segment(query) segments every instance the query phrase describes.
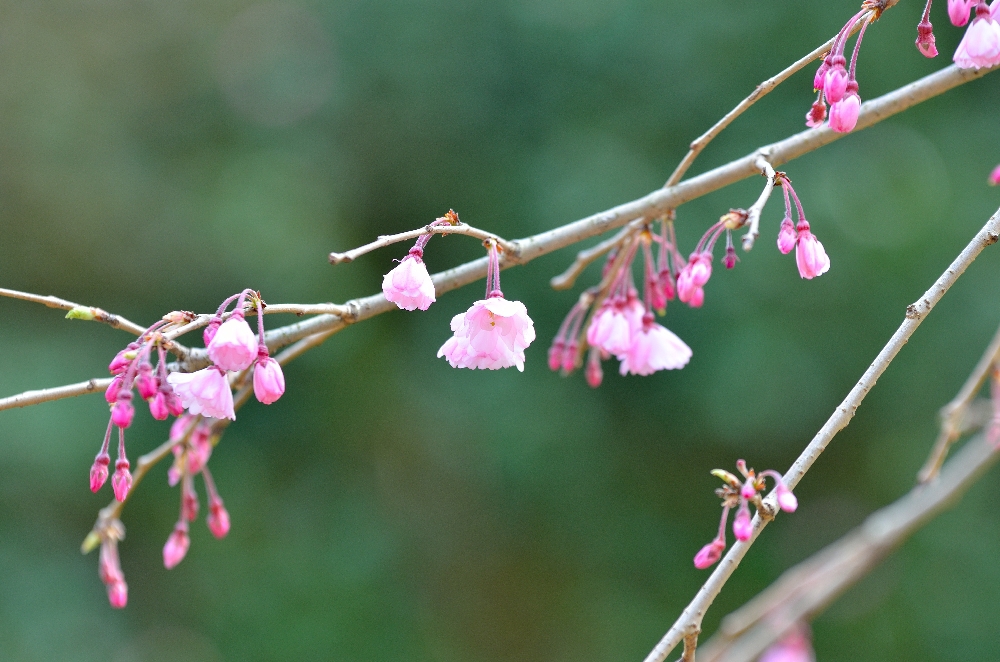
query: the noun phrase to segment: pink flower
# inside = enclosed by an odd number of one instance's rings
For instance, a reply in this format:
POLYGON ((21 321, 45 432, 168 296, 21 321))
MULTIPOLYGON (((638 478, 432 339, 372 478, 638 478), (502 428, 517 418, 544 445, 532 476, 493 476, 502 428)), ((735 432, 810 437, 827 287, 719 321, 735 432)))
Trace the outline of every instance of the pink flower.
POLYGON ((627 352, 619 357, 621 361, 619 371, 621 375, 629 374, 648 375, 658 370, 683 368, 693 355, 691 349, 673 333, 664 327, 654 322, 651 314, 646 314, 642 328, 633 337, 627 352))
POLYGON ((845 67, 846 63, 846 59, 842 54, 834 56, 831 60, 831 65, 826 74, 823 88, 826 99, 832 104, 839 102, 844 96, 849 80, 849 76, 845 67))
POLYGON ((95 459, 90 471, 90 489, 95 493, 99 491, 108 478, 109 470, 110 458, 107 452, 102 450, 95 459))
POLYGON ((827 108, 825 103, 820 100, 816 100, 806 115, 806 125, 810 128, 815 128, 821 126, 826 119, 827 115, 827 108))
POLYGON ((849 133, 856 127, 860 111, 861 101, 857 93, 858 87, 855 81, 850 82, 847 93, 842 99, 831 106, 829 124, 830 128, 834 131, 842 133, 849 133))
POLYGON ((563 362, 563 353, 565 349, 565 344, 563 340, 556 339, 553 343, 548 352, 548 364, 551 371, 558 371, 561 369, 563 362))
POLYGON ((985 3, 981 2, 976 8, 976 16, 959 45, 953 58, 958 67, 975 69, 992 67, 1000 63, 1000 24, 991 16, 991 12, 985 3))
POLYGON ((110 607, 117 609, 122 609, 127 605, 128 595, 128 588, 125 580, 119 580, 107 585, 107 591, 110 607))
POLYGON ((753 531, 752 522, 749 510, 745 501, 741 503, 733 522, 733 531, 736 538, 741 541, 748 541, 752 536, 753 531))
POLYGON ((167 419, 170 413, 167 404, 167 396, 164 392, 159 391, 149 401, 150 412, 154 419, 162 421, 167 419))
MULTIPOLYGON (((997 165, 989 175, 988 182, 991 186, 995 186, 1000 184, 1000 165, 997 165)), ((998 2, 998 7, 1000 7, 1000 2, 998 2)))
POLYGON ((814 90, 818 91, 824 88, 826 75, 829 70, 830 66, 828 59, 824 59, 814 76, 814 90))
POLYGON ((113 423, 120 428, 124 429, 129 427, 134 417, 134 408, 131 402, 132 398, 132 394, 126 391, 118 393, 118 398, 112 409, 111 416, 113 423))
POLYGON ((778 481, 776 491, 777 500, 780 508, 786 512, 794 512, 797 508, 798 503, 797 499, 793 493, 782 481, 778 481))
POLYGON ((699 254, 692 254, 688 266, 691 272, 691 281, 694 287, 703 287, 710 278, 712 271, 712 254, 706 251, 699 254))
POLYGON ((271 404, 281 397, 285 390, 285 382, 281 366, 276 360, 265 355, 259 358, 254 368, 253 381, 255 397, 264 404, 271 404))
POLYGON ((487 299, 475 302, 466 313, 457 315, 452 319, 451 328, 454 334, 438 351, 437 357, 445 357, 453 367, 492 370, 514 366, 523 371, 524 351, 535 338, 533 323, 528 315, 524 304, 518 301, 509 301, 500 296, 492 296, 487 299))
POLYGON ((171 569, 181 562, 185 556, 190 545, 190 539, 188 533, 188 526, 186 521, 180 520, 175 526, 163 548, 163 561, 166 569, 171 569))
POLYGON ((109 365, 109 372, 114 375, 118 375, 126 370, 126 368, 136 356, 135 351, 139 346, 137 343, 130 343, 130 345, 118 353, 109 365))
POLYGON ((808 222, 803 220, 797 225, 798 235, 796 246, 796 262, 801 278, 810 279, 828 272, 830 265, 830 261, 822 244, 810 231, 808 222))
POLYGON ((133 478, 129 470, 130 465, 127 459, 119 458, 116 462, 116 470, 112 478, 112 486, 116 501, 124 502, 131 487, 133 482, 133 478))
POLYGON ((223 370, 240 371, 249 367, 257 356, 258 348, 258 343, 254 335, 241 312, 235 311, 230 318, 221 325, 209 344, 207 349, 210 359, 223 370))
POLYGON ((697 569, 705 569, 716 563, 721 557, 726 547, 726 540, 717 538, 703 547, 694 558, 694 564, 697 569))
POLYGON ((815 662, 816 658, 809 636, 808 628, 800 624, 780 640, 767 649, 757 662, 815 662))
POLYGON ((422 250, 415 248, 393 269, 383 276, 382 290, 387 300, 394 303, 401 309, 412 311, 416 309, 425 310, 435 301, 435 289, 425 264, 422 259, 422 250))
POLYGON ((122 376, 118 374, 112 381, 106 390, 105 395, 105 399, 109 404, 113 404, 117 402, 118 396, 121 391, 123 380, 122 376))
POLYGON ((631 324, 624 311, 624 306, 620 301, 616 302, 606 301, 594 316, 587 330, 587 342, 593 347, 597 347, 612 355, 621 355, 626 353, 631 343, 631 324))
POLYGON ((965 26, 968 22, 970 14, 970 10, 973 5, 974 0, 948 0, 948 12, 951 22, 957 27, 965 26))
POLYGON ((938 53, 933 32, 933 28, 929 20, 924 19, 918 25, 918 37, 915 43, 920 53, 929 58, 937 57, 938 53))
POLYGON ((136 384, 140 397, 145 400, 151 398, 156 394, 158 387, 156 377, 152 375, 152 366, 148 362, 140 364, 138 376, 136 380, 136 384))
POLYGON ((230 520, 228 512, 220 498, 214 498, 210 504, 207 520, 208 527, 213 535, 218 539, 224 538, 228 533, 230 529, 230 520))
POLYGON ((796 231, 790 217, 786 216, 781 223, 777 241, 777 245, 781 254, 787 254, 795 248, 797 237, 796 231))
MULTIPOLYGON (((167 380, 184 406, 192 414, 202 414, 210 417, 235 419, 232 394, 225 373, 218 367, 212 366, 193 373, 185 373, 173 372, 168 375, 167 380)), ((222 335, 224 325, 216 336, 222 335)))
POLYGON ((585 369, 585 377, 588 384, 591 388, 597 388, 601 385, 603 378, 603 372, 600 360, 600 352, 596 348, 592 348, 588 356, 587 363, 585 369))

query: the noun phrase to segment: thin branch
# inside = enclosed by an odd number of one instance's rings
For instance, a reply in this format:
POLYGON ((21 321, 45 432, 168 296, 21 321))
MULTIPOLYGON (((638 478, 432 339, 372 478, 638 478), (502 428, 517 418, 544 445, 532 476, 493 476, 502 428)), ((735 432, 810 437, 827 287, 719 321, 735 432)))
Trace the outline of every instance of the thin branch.
POLYGON ((797 622, 814 618, 846 590, 869 572, 910 536, 959 499, 998 459, 997 449, 982 435, 977 435, 945 466, 938 480, 929 485, 918 485, 905 496, 869 516, 862 525, 798 565, 788 570, 772 585, 741 608, 724 619, 717 634, 700 649, 702 662, 752 662, 769 646, 793 628, 797 622))
POLYGON ((41 304, 47 307, 71 311, 67 317, 74 319, 83 319, 97 321, 107 324, 113 328, 124 330, 138 336, 143 333, 145 329, 121 316, 113 314, 96 307, 84 306, 53 296, 44 296, 10 289, 0 288, 0 296, 23 300, 41 304))
POLYGON ((952 444, 959 439, 963 431, 966 415, 970 404, 981 389, 989 375, 991 368, 1000 358, 1000 328, 976 366, 954 399, 941 409, 941 429, 931 453, 918 475, 918 482, 925 483, 934 479, 946 457, 952 444))
POLYGON ((351 262, 361 256, 373 251, 393 244, 416 239, 425 234, 439 234, 443 235, 454 234, 465 235, 484 241, 495 240, 501 251, 516 255, 516 248, 510 243, 493 233, 478 229, 463 223, 455 225, 427 225, 422 228, 392 235, 379 236, 377 240, 363 246, 341 253, 331 252, 328 259, 332 265, 351 262))
POLYGON ((774 188, 776 174, 772 166, 763 158, 759 158, 756 164, 766 179, 766 184, 758 200, 749 208, 747 221, 749 228, 747 232, 742 238, 742 246, 744 251, 750 251, 759 235, 759 223, 762 212, 774 188))
POLYGON ((695 632, 688 635, 684 638, 684 644, 683 653, 680 662, 696 662, 696 653, 698 645, 699 632, 695 632))
POLYGON ((646 218, 640 218, 631 222, 613 236, 590 248, 578 252, 574 262, 561 274, 554 277, 550 280, 550 286, 556 290, 564 290, 572 288, 581 273, 593 262, 622 244, 630 234, 645 224, 646 218))
POLYGON ((111 382, 113 378, 105 378, 101 379, 91 379, 85 382, 46 389, 28 391, 12 396, 0 400, 0 411, 4 410, 29 406, 51 401, 93 393, 100 393, 105 391, 111 382))
MULTIPOLYGON (((864 398, 919 325, 941 298, 985 247, 997 242, 1000 237, 1000 210, 998 210, 925 294, 915 303, 907 307, 905 319, 854 387, 784 475, 784 482, 790 488, 794 488, 840 430, 848 425, 864 398)), ((770 518, 761 518, 760 511, 753 521, 753 535, 749 541, 735 543, 671 628, 646 658, 646 662, 663 662, 668 654, 690 633, 700 627, 704 615, 770 518)), ((770 516, 777 512, 775 496, 771 495, 764 502, 764 512, 770 516)))

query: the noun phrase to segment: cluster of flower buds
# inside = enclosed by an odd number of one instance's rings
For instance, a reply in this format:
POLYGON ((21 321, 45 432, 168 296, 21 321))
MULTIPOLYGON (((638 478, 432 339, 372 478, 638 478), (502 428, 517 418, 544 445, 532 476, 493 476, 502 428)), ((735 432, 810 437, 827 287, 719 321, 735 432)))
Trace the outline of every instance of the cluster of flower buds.
POLYGON ((648 375, 660 370, 683 368, 692 356, 691 349, 672 332, 654 321, 654 310, 664 315, 668 301, 681 291, 680 273, 687 279, 687 265, 677 250, 672 221, 665 217, 661 222, 661 232, 655 235, 649 225, 627 240, 616 250, 611 252, 605 264, 601 285, 584 293, 563 322, 549 350, 549 368, 568 374, 579 365, 584 348, 590 347, 585 374, 591 387, 598 387, 604 378, 600 362, 613 356, 619 360, 619 374, 648 375), (634 281, 633 264, 641 248, 644 261, 643 295, 641 301, 634 281), (584 322, 588 311, 597 302, 583 333, 584 322), (654 258, 651 245, 658 242, 658 260, 654 258))
POLYGON ((831 263, 822 244, 810 230, 810 225, 806 218, 799 198, 792 187, 790 180, 785 173, 779 171, 776 175, 776 182, 780 183, 783 190, 785 203, 785 215, 780 225, 777 243, 779 250, 782 254, 787 254, 794 248, 796 252, 796 262, 801 278, 810 279, 828 272, 831 263), (793 225, 791 199, 794 199, 798 222, 793 225))
MULTIPOLYGON (((524 351, 535 338, 534 326, 523 303, 505 299, 500 288, 500 248, 495 240, 489 239, 484 242, 488 255, 486 298, 474 303, 466 312, 455 315, 451 322, 452 337, 447 340, 438 351, 437 356, 445 358, 452 367, 493 370, 515 366, 522 372, 524 368, 524 351)), ((386 299, 405 310, 426 310, 435 300, 434 286, 423 260, 423 251, 433 233, 424 233, 397 266, 384 276, 382 288, 386 299)), ((430 226, 457 226, 460 222, 456 213, 452 209, 443 217, 437 219, 430 226)))
POLYGON ((163 549, 163 563, 168 570, 184 559, 190 545, 190 538, 188 534, 188 524, 196 519, 199 511, 199 500, 194 487, 194 476, 201 474, 208 494, 209 510, 206 520, 208 528, 216 538, 221 539, 228 534, 230 527, 229 515, 217 490, 207 465, 213 446, 213 420, 197 415, 188 414, 176 420, 170 430, 170 440, 175 442, 173 447, 174 463, 167 473, 170 486, 181 485, 180 516, 163 549))
POLYGON ((793 512, 797 507, 797 500, 791 490, 786 486, 780 473, 773 470, 766 470, 758 474, 752 469, 747 468, 745 461, 741 459, 736 465, 744 480, 729 472, 721 469, 712 470, 711 474, 722 480, 725 484, 715 492, 722 500, 723 511, 717 537, 701 549, 694 558, 694 566, 699 569, 708 568, 719 560, 727 546, 726 527, 730 510, 737 507, 732 529, 738 541, 747 541, 753 536, 753 526, 749 506, 751 502, 759 512, 762 508, 761 494, 766 488, 765 477, 770 476, 775 482, 775 492, 778 505, 782 511, 793 512))
POLYGON ((818 94, 816 100, 806 115, 806 125, 812 128, 822 125, 828 116, 826 103, 830 103, 829 116, 829 126, 832 130, 846 134, 854 130, 858 120, 861 104, 858 84, 856 78, 856 64, 862 41, 867 28, 878 16, 877 4, 873 8, 869 2, 865 2, 861 11, 854 15, 844 26, 835 38, 831 49, 814 75, 814 89, 818 94), (854 47, 849 67, 845 54, 848 39, 860 24, 860 31, 854 47))
MULTIPOLYGON (((953 59, 957 66, 968 69, 990 68, 1000 64, 1000 0, 996 0, 990 5, 981 0, 948 0, 948 13, 950 21, 957 27, 969 26, 954 54, 953 59), (974 16, 970 24, 970 11, 974 16)), ((921 20, 918 26, 918 38, 916 44, 921 53, 928 57, 935 57, 938 53, 935 44, 932 26, 929 19, 932 0, 928 0, 921 20)))

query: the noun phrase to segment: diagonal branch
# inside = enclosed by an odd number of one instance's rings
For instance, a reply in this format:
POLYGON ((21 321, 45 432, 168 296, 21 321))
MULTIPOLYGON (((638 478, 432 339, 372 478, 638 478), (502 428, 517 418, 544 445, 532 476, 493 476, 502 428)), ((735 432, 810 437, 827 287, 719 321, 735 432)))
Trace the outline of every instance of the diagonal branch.
MULTIPOLYGON (((905 319, 857 383, 785 474, 784 481, 789 488, 794 488, 819 457, 837 433, 848 425, 864 398, 919 325, 948 290, 985 247, 996 243, 1000 236, 1000 210, 998 210, 925 294, 915 303, 907 307, 905 319)), ((688 635, 699 630, 705 613, 739 564, 762 530, 777 511, 774 494, 764 500, 764 512, 771 516, 765 519, 758 514, 753 521, 753 534, 750 540, 734 544, 677 620, 646 658, 644 662, 663 662, 668 654, 688 635)))
POLYGON ((92 379, 80 383, 40 390, 27 391, 7 398, 0 399, 0 411, 8 409, 19 408, 51 401, 93 393, 103 393, 111 383, 112 378, 102 378, 100 379, 92 379))
POLYGON ((47 307, 70 311, 67 317, 75 319, 84 319, 97 321, 107 324, 113 328, 125 330, 137 336, 143 333, 145 329, 121 316, 110 313, 99 308, 80 305, 54 296, 45 296, 3 288, 0 288, 0 296, 18 299, 42 304, 47 307))

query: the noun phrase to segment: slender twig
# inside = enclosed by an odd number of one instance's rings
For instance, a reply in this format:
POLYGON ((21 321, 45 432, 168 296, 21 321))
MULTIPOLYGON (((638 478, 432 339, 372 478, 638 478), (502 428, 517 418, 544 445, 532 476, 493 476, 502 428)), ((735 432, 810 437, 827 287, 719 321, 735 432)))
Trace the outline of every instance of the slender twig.
MULTIPOLYGON (((790 488, 794 488, 840 430, 848 425, 864 398, 903 346, 940 299, 986 246, 996 243, 1000 236, 1000 210, 998 210, 924 295, 915 303, 907 307, 906 316, 899 327, 843 401, 784 475, 784 482, 790 488)), ((766 517, 761 517, 760 510, 753 520, 753 534, 750 540, 734 544, 682 614, 646 658, 646 662, 663 662, 668 654, 688 635, 700 628, 703 616, 771 517, 777 512, 775 495, 770 495, 763 503, 766 517)))
POLYGON ((431 224, 418 229, 392 235, 379 236, 377 240, 363 246, 341 253, 332 252, 329 256, 330 263, 335 265, 350 262, 363 255, 373 251, 393 244, 416 239, 425 234, 457 234, 469 236, 484 241, 494 240, 501 250, 509 255, 516 255, 516 248, 510 243, 493 233, 478 229, 462 222, 455 225, 435 225, 431 224))
POLYGON ((80 383, 45 389, 28 391, 12 396, 0 399, 0 411, 8 409, 18 408, 91 393, 100 393, 107 389, 111 382, 111 377, 101 379, 92 379, 80 383))
POLYGON ((613 236, 590 248, 578 252, 574 262, 561 274, 554 277, 550 280, 550 286, 556 290, 570 289, 575 283, 580 274, 592 263, 613 249, 621 245, 631 233, 643 226, 646 222, 646 218, 640 218, 631 222, 613 236))
POLYGON ((744 251, 750 251, 759 235, 759 223, 762 212, 774 188, 776 174, 772 166, 764 158, 758 158, 757 165, 761 172, 766 178, 766 184, 758 200, 749 208, 747 222, 749 228, 747 232, 742 238, 742 246, 744 251))
POLYGON ((113 328, 124 330, 136 335, 142 334, 146 329, 119 315, 113 314, 96 307, 84 306, 53 296, 44 296, 10 289, 0 288, 0 296, 23 300, 41 304, 47 307, 71 311, 67 317, 74 319, 83 319, 97 321, 107 324, 113 328))
POLYGON ((870 515, 862 525, 798 565, 788 570, 768 588, 741 608, 724 619, 716 635, 699 650, 701 662, 752 662, 770 645, 792 629, 797 622, 814 618, 846 590, 869 572, 910 536, 959 499, 998 459, 997 449, 982 435, 977 435, 945 466, 937 481, 928 485, 918 485, 902 498, 870 515))

